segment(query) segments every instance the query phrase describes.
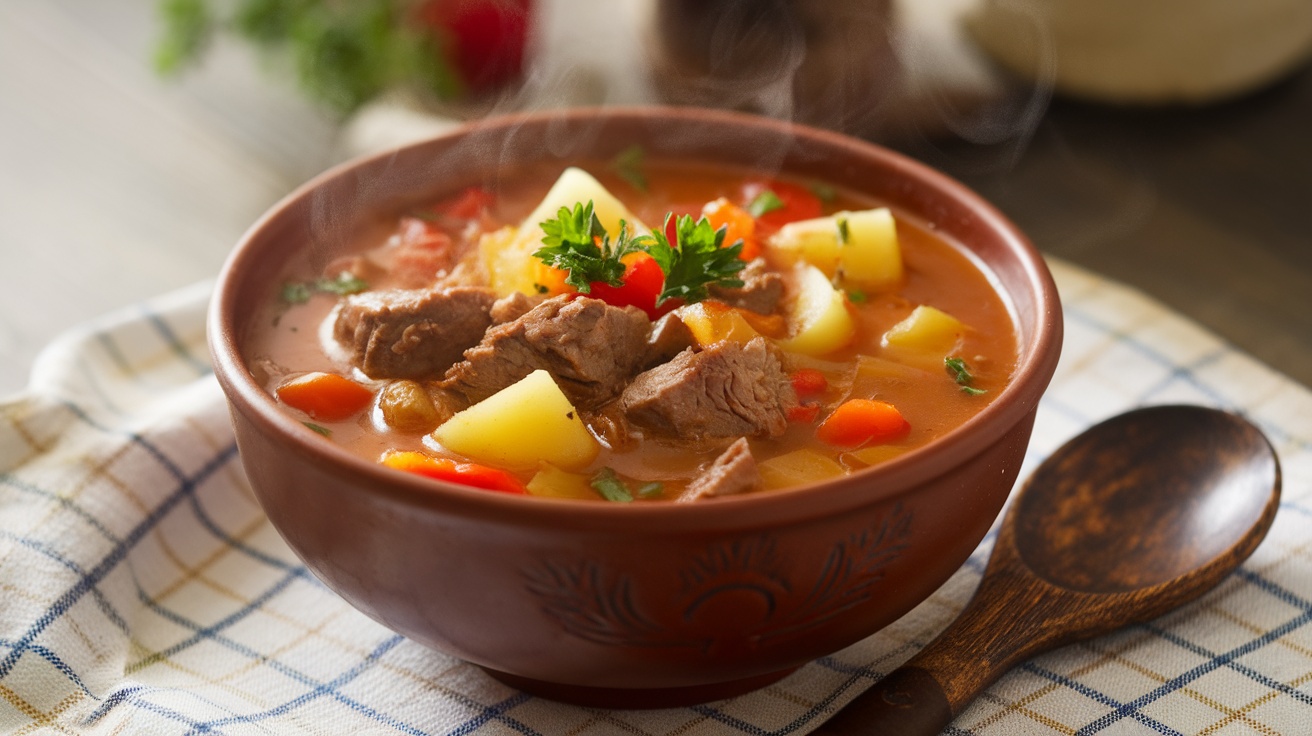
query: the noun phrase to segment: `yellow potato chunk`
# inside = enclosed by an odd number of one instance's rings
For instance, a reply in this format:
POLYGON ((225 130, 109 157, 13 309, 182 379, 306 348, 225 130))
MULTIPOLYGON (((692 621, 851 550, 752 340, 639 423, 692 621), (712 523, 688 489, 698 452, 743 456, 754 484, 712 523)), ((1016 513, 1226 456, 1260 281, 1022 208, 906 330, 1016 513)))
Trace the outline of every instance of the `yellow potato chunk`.
POLYGON ((821 481, 845 475, 847 471, 835 460, 811 449, 801 449, 758 462, 758 469, 765 488, 770 489, 784 488, 821 481))
POLYGON ((913 310, 910 315, 892 327, 883 335, 882 342, 885 347, 901 350, 933 355, 940 358, 954 351, 967 329, 966 325, 954 317, 932 306, 920 305, 913 310))
POLYGON ((534 231, 538 233, 536 240, 541 238, 540 222, 556 218, 560 207, 566 207, 572 210, 575 204, 585 204, 589 201, 593 202, 595 214, 602 225, 613 238, 618 235, 621 219, 626 222, 630 233, 637 231, 646 232, 647 228, 613 195, 590 174, 576 166, 565 169, 537 207, 521 223, 520 229, 525 232, 534 231))
POLYGON ((853 212, 845 211, 829 216, 790 223, 784 226, 768 240, 768 244, 774 254, 785 263, 805 262, 817 267, 830 278, 836 277, 846 286, 868 289, 883 289, 894 285, 903 278, 903 264, 894 219, 888 207, 853 212))
POLYGON ((829 280, 819 268, 807 265, 801 268, 797 282, 797 295, 789 304, 787 317, 794 327, 792 336, 779 341, 778 345, 785 350, 812 356, 824 355, 847 345, 855 334, 855 323, 848 309, 845 293, 833 287, 829 280))
POLYGON ((556 218, 561 207, 573 209, 575 205, 593 201, 594 213, 613 239, 618 236, 621 219, 626 222, 630 233, 647 232, 647 228, 613 195, 592 176, 582 169, 571 167, 564 171, 534 210, 515 228, 507 228, 485 235, 480 242, 480 255, 489 277, 489 285, 498 296, 505 296, 515 291, 531 294, 539 293, 538 284, 541 277, 541 263, 531 255, 542 246, 542 222, 556 218))
POLYGON ((591 481, 588 476, 563 470, 553 465, 544 464, 525 486, 530 495, 542 497, 588 500, 598 500, 599 496, 591 486, 591 481))
POLYGON ((690 330, 697 343, 703 347, 722 340, 732 340, 745 343, 761 334, 750 325, 739 310, 714 302, 702 301, 681 307, 678 311, 678 316, 690 330))
POLYGON ((443 447, 481 463, 512 470, 534 469, 544 462, 566 469, 579 469, 595 459, 600 447, 549 373, 544 370, 536 370, 518 382, 457 413, 433 431, 432 435, 443 447))
POLYGON ((521 236, 521 231, 512 227, 506 227, 484 235, 479 242, 479 253, 488 275, 489 286, 499 298, 517 291, 533 295, 536 291, 537 269, 534 264, 539 262, 530 255, 540 247, 541 232, 537 231, 537 241, 521 236))

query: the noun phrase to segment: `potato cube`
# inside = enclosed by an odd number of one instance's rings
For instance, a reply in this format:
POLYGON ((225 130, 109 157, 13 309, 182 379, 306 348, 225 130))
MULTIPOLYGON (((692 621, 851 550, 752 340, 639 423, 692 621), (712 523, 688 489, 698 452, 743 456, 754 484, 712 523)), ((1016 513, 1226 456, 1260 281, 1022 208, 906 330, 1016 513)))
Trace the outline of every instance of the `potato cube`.
POLYGON ((527 492, 531 495, 542 497, 587 500, 599 500, 599 495, 591 486, 591 480, 587 475, 566 471, 549 464, 544 464, 526 485, 527 492))
POLYGON ((954 317, 932 306, 920 305, 913 310, 910 315, 886 331, 881 342, 887 348, 924 354, 939 360, 953 352, 967 329, 966 325, 954 317))
POLYGON ((770 489, 784 488, 821 481, 845 475, 846 471, 837 461, 814 450, 804 448, 765 460, 757 465, 765 488, 770 489))
POLYGON ((779 346, 787 351, 816 356, 827 354, 848 344, 855 334, 855 324, 848 310, 846 297, 843 291, 834 288, 827 277, 817 267, 808 265, 801 268, 798 280, 798 293, 789 305, 787 316, 794 329, 791 337, 778 341, 779 346))
POLYGON ((786 263, 805 262, 815 266, 831 278, 837 277, 846 286, 868 289, 883 289, 895 285, 903 277, 903 266, 894 218, 887 207, 868 210, 840 212, 830 216, 789 223, 769 239, 768 244, 778 259, 786 263))
POLYGON ((647 228, 612 194, 589 173, 576 167, 566 168, 533 212, 525 218, 520 227, 523 232, 537 231, 539 240, 541 236, 540 222, 556 218, 560 207, 573 209, 575 204, 585 204, 589 201, 593 201, 594 213, 613 239, 619 233, 621 219, 626 222, 630 233, 647 232, 647 228))
POLYGON ((690 330, 699 346, 704 347, 722 340, 732 340, 745 343, 761 334, 750 325, 739 310, 720 303, 703 301, 683 306, 678 311, 678 316, 690 330))
POLYGON ((534 469, 545 462, 567 469, 580 469, 597 457, 600 447, 549 373, 544 370, 536 370, 525 378, 454 415, 431 434, 443 447, 481 463, 512 470, 534 469))

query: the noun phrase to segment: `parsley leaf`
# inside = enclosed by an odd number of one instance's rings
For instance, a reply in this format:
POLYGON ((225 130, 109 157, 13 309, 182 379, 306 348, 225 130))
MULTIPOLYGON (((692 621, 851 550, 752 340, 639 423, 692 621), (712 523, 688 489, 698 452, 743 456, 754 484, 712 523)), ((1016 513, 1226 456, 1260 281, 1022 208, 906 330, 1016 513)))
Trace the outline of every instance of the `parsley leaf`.
POLYGON ((612 160, 611 165, 617 174, 637 190, 646 192, 650 186, 643 169, 645 154, 644 148, 636 144, 623 150, 612 160))
POLYGON ((324 278, 318 279, 315 283, 315 288, 320 291, 340 295, 347 295, 361 292, 368 288, 367 283, 362 279, 349 272, 343 272, 333 279, 324 278))
POLYGON ((328 293, 342 296, 356 293, 366 290, 368 286, 367 282, 349 272, 343 272, 334 278, 321 278, 308 282, 289 281, 283 284, 280 295, 281 301, 289 305, 302 304, 308 302, 315 293, 328 293))
POLYGON ((610 467, 604 467, 592 480, 590 484, 605 500, 614 502, 627 503, 633 501, 633 497, 627 486, 610 467))
MULTIPOLYGON (((743 245, 741 240, 728 247, 721 247, 728 228, 714 229, 705 216, 695 222, 687 215, 681 215, 675 220, 678 248, 673 247, 665 236, 666 228, 640 238, 645 249, 660 266, 665 275, 663 288, 656 302, 658 306, 672 298, 679 298, 689 303, 708 298, 708 286, 740 287, 745 283, 735 275, 747 265, 739 258, 743 245)), ((671 215, 667 215, 666 222, 668 226, 671 215)))
POLYGON ((638 239, 631 238, 623 221, 616 241, 613 247, 609 235, 595 214, 593 202, 575 203, 573 210, 561 206, 556 218, 541 223, 544 246, 532 254, 546 264, 569 272, 565 281, 582 293, 590 293, 592 282, 601 282, 617 287, 623 285, 622 276, 626 268, 620 258, 639 249, 638 239))
POLYGON ((973 375, 969 371, 969 367, 964 360, 958 357, 946 357, 944 363, 949 373, 965 393, 972 395, 980 395, 988 392, 982 389, 976 388, 971 385, 974 379, 973 375))
POLYGON ((301 423, 305 426, 319 434, 328 437, 332 437, 332 431, 329 429, 320 425, 308 421, 301 423))
POLYGON ((823 203, 831 203, 837 198, 837 192, 832 186, 819 182, 814 182, 809 186, 810 191, 823 203))
POLYGON ((312 295, 312 290, 309 284, 302 282, 288 282, 283 285, 281 292, 281 300, 288 304, 301 304, 309 301, 312 295))
POLYGON ((747 206, 747 211, 754 217, 758 218, 767 213, 778 210, 783 209, 785 204, 776 193, 769 189, 765 189, 758 194, 747 206))

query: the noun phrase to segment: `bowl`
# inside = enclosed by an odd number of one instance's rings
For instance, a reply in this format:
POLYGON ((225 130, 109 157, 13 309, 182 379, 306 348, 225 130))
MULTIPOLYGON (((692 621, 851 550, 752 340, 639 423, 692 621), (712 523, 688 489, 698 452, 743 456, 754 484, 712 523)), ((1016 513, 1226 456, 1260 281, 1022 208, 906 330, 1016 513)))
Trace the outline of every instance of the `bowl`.
POLYGON ((251 228, 232 252, 218 279, 209 317, 209 336, 216 374, 228 398, 242 464, 267 517, 310 570, 358 610, 414 641, 478 665, 505 683, 551 699, 608 707, 666 707, 721 699, 765 686, 809 661, 860 641, 905 614, 947 580, 969 557, 998 514, 1021 468, 1039 401, 1057 364, 1063 324, 1056 289, 1040 255, 1017 228, 968 188, 904 156, 840 134, 739 113, 685 108, 613 108, 558 111, 487 119, 445 135, 332 169, 287 196, 251 228), (288 263, 308 256, 331 258, 370 216, 451 194, 521 163, 614 156, 637 142, 652 157, 691 157, 823 180, 885 199, 967 247, 991 274, 1015 311, 1020 356, 1012 382, 980 414, 927 446, 851 476, 790 490, 686 503, 604 504, 495 494, 391 471, 327 442, 277 406, 252 376, 242 352, 243 339, 288 263))

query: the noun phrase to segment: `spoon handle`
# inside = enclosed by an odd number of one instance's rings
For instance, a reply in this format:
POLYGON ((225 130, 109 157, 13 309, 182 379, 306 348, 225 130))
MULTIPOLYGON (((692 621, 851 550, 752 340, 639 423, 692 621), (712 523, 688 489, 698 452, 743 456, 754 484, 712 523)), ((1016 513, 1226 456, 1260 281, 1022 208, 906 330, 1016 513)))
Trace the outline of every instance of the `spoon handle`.
POLYGON ((1060 643, 1064 636, 1050 625, 1065 593, 1026 574, 1016 574, 1014 557, 1007 548, 991 562, 990 569, 972 600, 954 622, 911 660, 876 683, 812 733, 821 736, 875 736, 884 734, 936 736, 986 687, 1017 664, 1060 643))

